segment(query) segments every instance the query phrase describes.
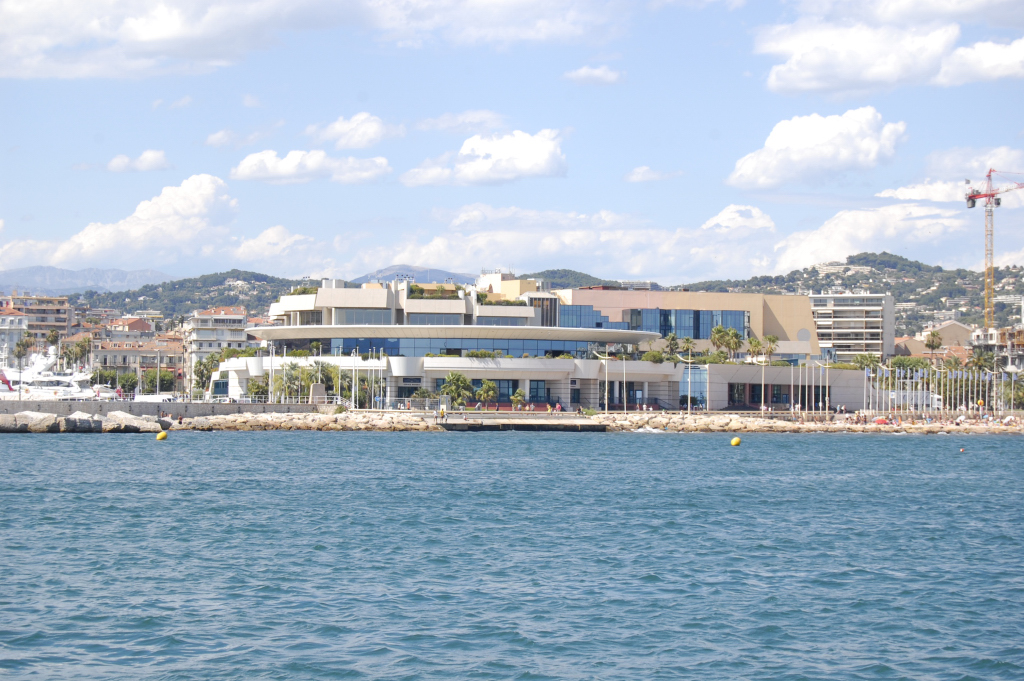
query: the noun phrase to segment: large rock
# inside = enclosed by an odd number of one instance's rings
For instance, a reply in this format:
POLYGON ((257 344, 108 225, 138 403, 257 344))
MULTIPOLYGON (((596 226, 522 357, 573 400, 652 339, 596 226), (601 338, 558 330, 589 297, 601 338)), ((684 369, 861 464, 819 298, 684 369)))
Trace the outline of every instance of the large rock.
POLYGON ((60 425, 55 415, 37 412, 31 412, 27 411, 15 414, 15 419, 18 424, 25 424, 28 432, 35 433, 60 432, 60 425))
POLYGON ((28 432, 28 426, 27 422, 18 423, 15 414, 0 414, 0 433, 5 433, 28 432))
POLYGON ((103 432, 124 433, 159 433, 162 429, 160 424, 156 422, 156 419, 150 420, 134 416, 126 412, 120 411, 114 411, 107 414, 102 426, 103 432))

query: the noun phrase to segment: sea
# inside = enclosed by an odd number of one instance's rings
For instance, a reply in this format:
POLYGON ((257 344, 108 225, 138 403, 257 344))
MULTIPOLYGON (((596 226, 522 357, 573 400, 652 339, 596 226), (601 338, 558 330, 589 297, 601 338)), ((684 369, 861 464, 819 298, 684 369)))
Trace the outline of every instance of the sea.
POLYGON ((1024 666, 1024 440, 1010 436, 819 435, 749 434, 734 448, 728 434, 174 432, 162 443, 147 435, 2 435, 0 441, 0 679, 830 679, 1023 679, 1024 666))

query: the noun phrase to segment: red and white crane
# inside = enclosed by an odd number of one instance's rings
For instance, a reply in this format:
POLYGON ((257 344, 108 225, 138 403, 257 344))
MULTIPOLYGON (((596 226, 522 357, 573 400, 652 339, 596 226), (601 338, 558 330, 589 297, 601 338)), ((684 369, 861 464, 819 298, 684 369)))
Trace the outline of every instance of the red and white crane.
POLYGON ((997 195, 1018 189, 1024 188, 1024 182, 1019 182, 1008 179, 1008 184, 1001 187, 995 187, 993 183, 993 175, 1022 175, 1018 173, 1006 173, 990 169, 986 175, 986 181, 984 190, 977 190, 970 186, 970 180, 964 180, 969 187, 965 196, 968 208, 973 208, 979 200, 984 199, 985 203, 985 328, 994 328, 994 208, 1001 205, 1001 198, 997 195))

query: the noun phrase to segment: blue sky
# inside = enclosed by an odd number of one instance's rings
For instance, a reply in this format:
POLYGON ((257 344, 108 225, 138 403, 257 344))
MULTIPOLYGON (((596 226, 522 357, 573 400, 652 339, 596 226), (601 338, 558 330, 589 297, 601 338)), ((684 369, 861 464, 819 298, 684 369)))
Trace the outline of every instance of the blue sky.
MULTIPOLYGON (((783 272, 867 250, 884 250, 946 266, 981 267, 983 212, 963 206, 963 179, 980 183, 987 167, 1024 173, 1024 5, 1008 0, 814 0, 783 2, 623 2, 600 0, 276 0, 40 1, 21 6, 0 2, 0 246, 4 269, 25 266, 156 268, 179 277, 237 267, 274 274, 352 277, 398 262, 474 273, 481 268, 512 267, 521 272, 564 266, 609 278, 651 278, 666 284, 783 272)), ((1023 196, 1008 193, 997 215, 997 261, 1024 264, 1023 196)))

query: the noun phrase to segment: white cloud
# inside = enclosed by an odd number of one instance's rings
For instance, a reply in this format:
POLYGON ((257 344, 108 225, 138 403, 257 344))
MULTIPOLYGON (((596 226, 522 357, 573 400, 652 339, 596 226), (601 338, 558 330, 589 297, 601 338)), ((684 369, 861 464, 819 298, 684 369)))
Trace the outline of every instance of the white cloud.
POLYGON ((187 179, 179 186, 165 187, 158 196, 140 203, 129 217, 113 223, 92 223, 66 240, 15 240, 0 247, 0 255, 5 261, 81 267, 87 264, 109 263, 113 259, 121 260, 144 256, 150 262, 174 262, 184 256, 199 256, 209 253, 212 246, 225 231, 224 225, 230 218, 236 204, 226 193, 226 184, 218 178, 210 175, 196 175, 187 179))
POLYGON ((279 224, 265 230, 255 237, 238 239, 238 245, 231 249, 232 257, 245 262, 268 261, 280 257, 293 255, 297 252, 309 247, 316 247, 316 241, 311 237, 293 233, 279 224))
POLYGON ((739 231, 760 230, 775 231, 775 225, 771 217, 758 208, 753 206, 739 205, 733 204, 728 206, 718 214, 701 225, 701 230, 712 230, 721 234, 732 233, 734 234, 739 231))
POLYGON ((652 278, 666 284, 716 277, 732 277, 764 270, 763 252, 770 252, 774 238, 770 217, 752 206, 731 206, 709 221, 709 229, 659 229, 632 215, 603 210, 588 213, 535 210, 513 206, 499 207, 477 203, 451 211, 435 211, 434 218, 443 227, 418 234, 407 234, 383 244, 365 244, 352 248, 342 270, 354 275, 389 264, 404 263, 469 271, 488 263, 512 263, 531 270, 552 267, 568 267, 611 278, 652 278), (713 227, 728 223, 729 229, 713 227))
POLYGON ((526 177, 557 176, 564 174, 566 166, 565 157, 561 149, 561 139, 558 130, 544 129, 533 135, 517 130, 509 134, 488 136, 475 135, 466 140, 450 166, 451 156, 446 155, 434 160, 425 161, 420 167, 408 171, 401 176, 401 181, 408 186, 418 186, 432 184, 489 184, 507 182, 526 177))
POLYGON ((932 175, 973 180, 978 181, 991 169, 1006 171, 1014 171, 1024 167, 1024 151, 1005 146, 990 148, 975 148, 965 147, 936 152, 930 155, 927 160, 928 169, 932 175))
POLYGON ((771 69, 767 82, 770 89, 787 92, 817 91, 862 92, 908 84, 931 84, 950 86, 972 82, 1024 76, 1024 39, 1008 44, 981 41, 970 46, 956 46, 961 34, 961 23, 985 23, 1002 28, 1009 26, 1024 26, 1024 5, 1018 0, 805 0, 796 3, 798 18, 793 23, 764 26, 756 32, 755 52, 780 57, 784 61, 771 69))
POLYGON ((775 272, 784 273, 818 263, 843 259, 849 255, 865 251, 881 250, 913 252, 967 230, 968 224, 959 210, 910 204, 899 204, 872 209, 842 211, 814 230, 792 233, 775 246, 775 272))
POLYGON ((3 219, 0 219, 0 231, 2 231, 5 225, 5 223, 3 219))
POLYGON ((963 182, 925 180, 927 181, 895 189, 887 189, 874 195, 878 197, 905 200, 941 202, 958 202, 964 200, 965 186, 963 182))
POLYGON ((625 75, 622 72, 613 70, 606 65, 602 65, 597 67, 584 66, 563 74, 566 79, 579 83, 586 84, 601 84, 605 85, 619 83, 625 75))
POLYGON ((277 152, 272 150, 265 150, 245 157, 231 172, 231 178, 246 180, 262 180, 280 184, 305 182, 318 177, 329 177, 334 181, 344 184, 373 181, 392 171, 385 157, 362 159, 351 157, 337 159, 329 157, 323 150, 302 151, 298 150, 291 151, 283 158, 278 157, 277 152))
POLYGON ((256 108, 261 106, 260 100, 256 97, 250 94, 243 95, 242 103, 244 107, 252 108, 256 108))
POLYGON ((119 155, 113 158, 107 165, 107 169, 112 172, 145 171, 162 170, 170 167, 162 150, 146 150, 137 159, 132 159, 126 155, 119 155))
POLYGON ((193 99, 187 95, 173 102, 169 106, 169 108, 184 108, 190 105, 193 99))
POLYGON ((385 124, 382 119, 367 112, 360 112, 348 119, 340 117, 332 123, 322 128, 316 125, 307 126, 306 133, 321 141, 334 141, 336 149, 350 149, 365 148, 375 145, 386 137, 395 137, 404 135, 405 131, 403 126, 390 126, 385 124))
POLYGON ((1024 78, 1024 37, 1009 44, 1001 44, 990 42, 979 42, 970 47, 962 47, 957 49, 943 60, 941 70, 934 80, 939 85, 959 85, 970 82, 992 80, 1009 77, 1024 78))
POLYGON ((768 77, 767 86, 774 91, 792 92, 824 90, 860 91, 912 82, 923 82, 938 72, 943 58, 954 45, 959 35, 959 26, 951 25, 930 28, 832 24, 814 20, 802 20, 792 24, 771 26, 758 32, 754 52, 784 57, 785 63, 773 66, 768 77))
POLYGON ((821 116, 817 114, 796 117, 777 123, 766 140, 764 147, 738 160, 728 182, 734 186, 756 188, 774 187, 786 182, 812 179, 856 169, 869 169, 894 156, 896 145, 906 130, 906 123, 883 123, 881 114, 870 106, 848 111, 841 115, 821 116))
POLYGON ((640 166, 635 168, 624 176, 625 181, 633 183, 649 182, 661 180, 676 176, 680 172, 673 172, 669 173, 661 171, 654 170, 647 166, 640 166))
POLYGON ((77 0, 73 2, 0 2, 0 77, 126 77, 174 71, 208 70, 232 63, 249 52, 272 44, 282 32, 340 26, 367 28, 381 38, 409 46, 436 39, 455 44, 487 44, 506 45, 521 42, 568 41, 614 33, 624 12, 615 0, 520 0, 509 2, 480 2, 476 0, 354 0, 344 3, 331 0, 179 0, 111 2, 107 0, 77 0))
POLYGON ((417 128, 423 130, 435 130, 468 134, 493 132, 505 128, 504 118, 498 113, 488 110, 469 110, 457 114, 446 113, 436 118, 423 120, 417 124, 417 128))
POLYGON ((236 136, 231 130, 225 129, 211 134, 207 137, 205 144, 209 146, 218 147, 226 146, 234 143, 236 136))

